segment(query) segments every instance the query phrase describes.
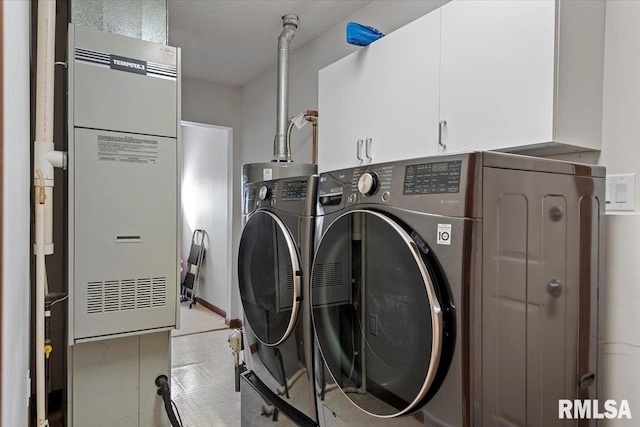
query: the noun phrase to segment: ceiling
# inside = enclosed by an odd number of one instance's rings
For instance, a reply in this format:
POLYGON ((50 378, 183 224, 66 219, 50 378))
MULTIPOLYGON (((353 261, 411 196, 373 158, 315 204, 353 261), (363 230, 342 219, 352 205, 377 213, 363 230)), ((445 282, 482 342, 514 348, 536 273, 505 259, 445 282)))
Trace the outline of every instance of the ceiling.
POLYGON ((277 49, 277 39, 282 29, 282 16, 289 13, 299 15, 299 28, 290 46, 293 51, 321 35, 370 2, 355 0, 346 1, 302 0, 279 1, 272 0, 168 0, 169 45, 182 47, 182 75, 240 87, 276 63, 277 49))

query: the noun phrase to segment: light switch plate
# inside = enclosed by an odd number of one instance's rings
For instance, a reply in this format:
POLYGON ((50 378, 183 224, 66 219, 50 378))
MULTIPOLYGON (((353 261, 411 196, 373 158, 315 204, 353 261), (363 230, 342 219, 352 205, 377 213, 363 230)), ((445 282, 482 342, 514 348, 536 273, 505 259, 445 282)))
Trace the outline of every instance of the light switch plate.
POLYGON ((618 175, 607 175, 606 180, 606 211, 609 212, 625 211, 627 212, 635 210, 635 198, 636 192, 635 188, 636 178, 636 174, 620 174, 618 175))

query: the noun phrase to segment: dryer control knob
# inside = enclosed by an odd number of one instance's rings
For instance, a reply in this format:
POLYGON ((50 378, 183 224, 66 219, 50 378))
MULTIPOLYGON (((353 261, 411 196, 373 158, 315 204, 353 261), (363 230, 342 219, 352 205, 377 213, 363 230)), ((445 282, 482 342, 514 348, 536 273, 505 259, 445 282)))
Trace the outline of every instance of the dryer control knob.
POLYGON ((363 174, 360 178, 358 182, 358 189, 363 195, 367 196, 371 196, 377 191, 378 187, 378 175, 374 172, 368 172, 363 174))
POLYGON ((269 188, 266 186, 264 185, 260 187, 258 194, 259 199, 262 200, 269 198, 270 194, 269 188))

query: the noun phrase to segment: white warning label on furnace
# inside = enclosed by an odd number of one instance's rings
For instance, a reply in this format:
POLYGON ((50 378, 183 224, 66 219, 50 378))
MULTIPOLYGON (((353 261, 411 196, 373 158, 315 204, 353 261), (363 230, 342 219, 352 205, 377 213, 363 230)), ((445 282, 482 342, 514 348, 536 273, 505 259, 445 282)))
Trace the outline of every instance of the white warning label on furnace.
POLYGON ((122 136, 98 135, 98 160, 102 161, 106 161, 130 163, 157 164, 158 160, 158 140, 147 139, 133 136, 122 136))
POLYGON ((451 245, 451 231, 452 227, 451 224, 438 224, 437 231, 437 244, 444 245, 451 245))

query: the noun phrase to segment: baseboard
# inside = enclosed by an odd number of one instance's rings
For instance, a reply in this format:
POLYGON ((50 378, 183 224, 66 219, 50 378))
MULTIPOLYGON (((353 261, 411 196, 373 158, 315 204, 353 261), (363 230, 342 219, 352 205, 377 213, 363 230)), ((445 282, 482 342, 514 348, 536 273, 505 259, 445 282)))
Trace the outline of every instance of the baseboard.
POLYGON ((225 318, 225 323, 230 329, 238 328, 242 327, 242 321, 239 319, 228 319, 226 315, 226 311, 205 300, 200 297, 196 297, 196 303, 200 304, 204 307, 210 310, 224 318, 225 318))
POLYGON ((205 300, 200 297, 196 297, 196 303, 200 304, 204 307, 212 311, 222 317, 225 318, 225 323, 227 322, 226 319, 226 311, 225 311, 218 307, 205 300))
POLYGON ((238 328, 242 327, 242 321, 239 319, 229 319, 225 317, 225 324, 229 326, 230 329, 238 328))

